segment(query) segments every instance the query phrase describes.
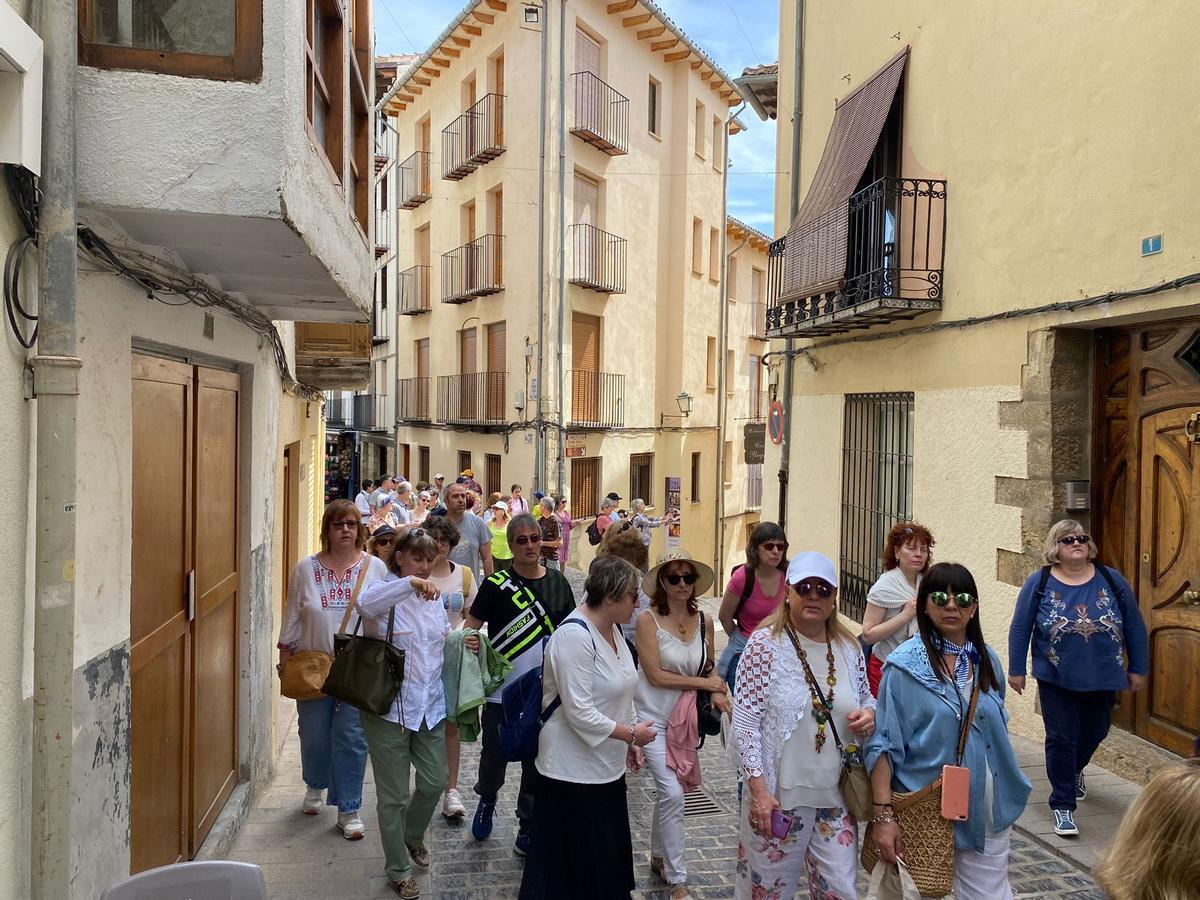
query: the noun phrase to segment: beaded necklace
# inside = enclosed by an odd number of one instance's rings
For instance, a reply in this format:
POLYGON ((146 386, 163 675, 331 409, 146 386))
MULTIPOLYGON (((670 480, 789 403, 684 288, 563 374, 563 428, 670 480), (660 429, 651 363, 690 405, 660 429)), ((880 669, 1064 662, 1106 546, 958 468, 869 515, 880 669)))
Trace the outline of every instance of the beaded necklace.
POLYGON ((806 653, 789 626, 784 626, 791 640, 804 669, 807 684, 809 688, 812 701, 813 717, 817 724, 815 743, 816 752, 820 753, 826 741, 826 725, 832 714, 835 687, 837 682, 835 661, 830 634, 826 628, 826 657, 828 668, 827 682, 829 689, 827 697, 823 699, 817 688, 815 678, 809 664, 806 653))

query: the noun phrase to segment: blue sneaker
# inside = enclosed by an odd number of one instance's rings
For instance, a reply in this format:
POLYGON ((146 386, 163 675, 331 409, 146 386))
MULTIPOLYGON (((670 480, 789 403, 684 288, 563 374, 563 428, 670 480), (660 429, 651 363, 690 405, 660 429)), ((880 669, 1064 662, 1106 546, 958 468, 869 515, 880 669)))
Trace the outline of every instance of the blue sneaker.
POLYGON ((486 840, 493 831, 493 817, 496 804, 494 800, 490 801, 480 798, 472 823, 472 835, 478 841, 486 840))
POLYGON ((1087 791, 1084 774, 1082 772, 1076 775, 1075 794, 1076 800, 1083 800, 1087 795, 1087 791))
POLYGON ((1054 809, 1053 812, 1055 820, 1054 827, 1055 833, 1060 836, 1079 836, 1079 830, 1074 820, 1072 810, 1060 809, 1054 809))
POLYGON ((532 836, 528 833, 519 833, 514 844, 514 853, 519 857, 524 858, 528 857, 532 843, 532 836))

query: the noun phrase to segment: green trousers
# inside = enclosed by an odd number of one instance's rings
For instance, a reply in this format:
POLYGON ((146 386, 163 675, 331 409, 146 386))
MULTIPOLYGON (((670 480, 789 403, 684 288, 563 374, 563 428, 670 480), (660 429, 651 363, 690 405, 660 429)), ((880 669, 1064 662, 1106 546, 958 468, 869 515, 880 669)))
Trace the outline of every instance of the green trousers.
POLYGON ((399 881, 412 876, 412 868, 407 846, 424 843, 424 835, 447 784, 448 774, 445 738, 445 719, 430 729, 424 721, 420 730, 414 731, 364 711, 362 717, 376 786, 379 827, 389 881, 399 881), (410 765, 415 771, 415 788, 410 799, 409 788, 410 765))

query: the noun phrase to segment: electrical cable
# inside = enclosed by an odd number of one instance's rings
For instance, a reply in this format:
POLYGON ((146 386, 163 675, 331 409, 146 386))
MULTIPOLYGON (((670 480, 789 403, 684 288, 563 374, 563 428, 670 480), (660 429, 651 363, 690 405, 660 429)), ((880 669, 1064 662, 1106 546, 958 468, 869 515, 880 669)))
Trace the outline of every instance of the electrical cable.
POLYGON ((2 286, 6 318, 17 341, 26 350, 32 349, 36 343, 38 331, 38 316, 28 311, 21 301, 20 290, 23 264, 27 254, 36 246, 36 241, 40 195, 35 176, 23 167, 7 164, 4 167, 7 187, 25 235, 14 242, 6 253, 2 286), (33 323, 32 331, 27 335, 24 330, 29 322, 33 323))

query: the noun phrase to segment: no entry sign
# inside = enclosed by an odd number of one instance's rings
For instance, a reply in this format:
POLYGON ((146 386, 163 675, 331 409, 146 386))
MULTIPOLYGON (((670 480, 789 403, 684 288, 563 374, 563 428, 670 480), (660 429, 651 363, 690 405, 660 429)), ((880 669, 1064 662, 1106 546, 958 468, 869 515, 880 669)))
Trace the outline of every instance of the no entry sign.
POLYGON ((777 400, 772 402, 769 408, 767 424, 768 431, 771 441, 777 445, 781 443, 783 438, 784 418, 784 410, 781 402, 777 400))

